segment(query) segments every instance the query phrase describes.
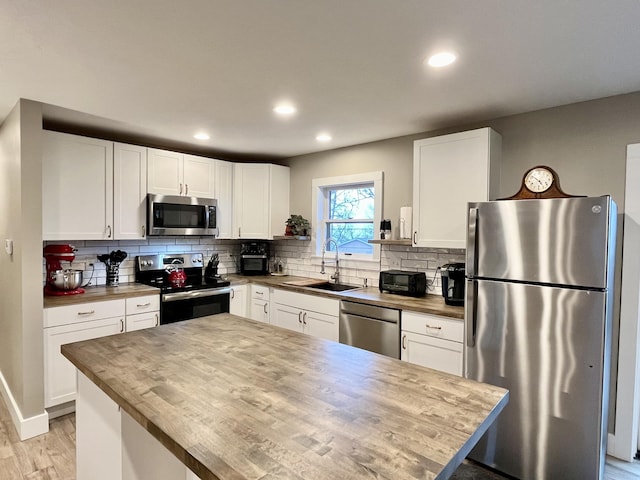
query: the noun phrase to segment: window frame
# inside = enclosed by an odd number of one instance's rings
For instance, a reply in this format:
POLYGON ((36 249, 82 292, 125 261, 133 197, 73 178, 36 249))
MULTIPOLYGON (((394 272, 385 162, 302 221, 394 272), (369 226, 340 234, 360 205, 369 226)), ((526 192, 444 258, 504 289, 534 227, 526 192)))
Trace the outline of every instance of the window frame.
MULTIPOLYGON (((373 222, 375 239, 376 226, 380 224, 382 217, 383 193, 383 171, 363 173, 333 177, 312 179, 312 210, 315 224, 312 232, 315 256, 320 258, 322 254, 322 248, 325 238, 327 223, 339 223, 337 222, 326 222, 326 217, 329 207, 329 189, 342 189, 361 186, 372 183, 375 192, 374 203, 374 215, 373 222)), ((340 260, 371 261, 380 262, 380 244, 372 244, 373 248, 372 254, 354 254, 346 255, 339 251, 340 260)))

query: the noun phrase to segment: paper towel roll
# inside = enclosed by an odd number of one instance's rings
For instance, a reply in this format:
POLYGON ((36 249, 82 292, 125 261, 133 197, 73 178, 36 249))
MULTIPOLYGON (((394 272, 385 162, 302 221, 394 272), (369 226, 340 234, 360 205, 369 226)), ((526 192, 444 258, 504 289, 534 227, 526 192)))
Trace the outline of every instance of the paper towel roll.
POLYGON ((410 239, 412 236, 412 207, 407 206, 402 206, 400 212, 399 229, 400 239, 410 239))

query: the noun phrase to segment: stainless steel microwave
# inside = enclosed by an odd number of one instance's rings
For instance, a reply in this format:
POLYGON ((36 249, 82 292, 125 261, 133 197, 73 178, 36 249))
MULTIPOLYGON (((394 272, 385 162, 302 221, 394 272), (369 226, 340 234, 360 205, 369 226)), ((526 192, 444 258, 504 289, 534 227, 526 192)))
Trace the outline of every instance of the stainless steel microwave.
POLYGON ((147 235, 152 236, 176 235, 213 236, 219 235, 216 220, 217 201, 213 199, 179 196, 148 194, 147 199, 147 235))

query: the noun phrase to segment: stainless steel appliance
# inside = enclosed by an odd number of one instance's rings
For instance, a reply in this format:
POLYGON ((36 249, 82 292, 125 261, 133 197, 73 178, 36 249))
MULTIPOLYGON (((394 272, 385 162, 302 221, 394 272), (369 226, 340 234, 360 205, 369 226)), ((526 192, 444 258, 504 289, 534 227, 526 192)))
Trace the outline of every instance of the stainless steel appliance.
POLYGON ((447 305, 458 306, 464 306, 465 280, 465 263, 453 263, 443 265, 440 268, 441 276, 442 294, 447 305))
POLYGON ((398 359, 400 358, 400 310, 381 307, 341 300, 340 304, 339 325, 339 342, 398 359))
POLYGON ((203 280, 203 255, 199 253, 187 253, 183 254, 168 254, 146 255, 136 257, 136 282, 158 287, 161 293, 160 325, 220 313, 229 312, 230 294, 230 282, 217 279, 214 283, 214 279, 203 280), (176 282, 171 280, 171 274, 178 267, 184 274, 184 282, 176 282))
POLYGON ((466 377, 510 389, 510 398, 508 405, 471 453, 472 458, 520 479, 599 479, 603 473, 606 437, 616 219, 617 207, 609 196, 593 198, 571 198, 536 200, 514 200, 469 204, 467 250, 465 373, 466 377))
POLYGON ((424 296, 426 292, 426 276, 424 272, 419 272, 395 270, 390 270, 386 271, 381 271, 379 275, 379 291, 417 297, 424 296))
POLYGON ((266 242, 249 242, 241 244, 240 263, 240 273, 244 275, 265 275, 269 273, 269 244, 266 242))
POLYGON ((218 235, 216 215, 217 201, 213 199, 179 196, 147 194, 147 235, 151 236, 174 235, 196 235, 201 236, 218 235))

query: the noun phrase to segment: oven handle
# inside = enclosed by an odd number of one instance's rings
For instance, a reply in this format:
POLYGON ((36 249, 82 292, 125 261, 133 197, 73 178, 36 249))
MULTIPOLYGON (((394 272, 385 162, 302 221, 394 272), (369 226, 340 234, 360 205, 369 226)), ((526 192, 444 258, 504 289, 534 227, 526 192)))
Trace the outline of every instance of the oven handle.
POLYGON ((231 287, 223 287, 221 288, 212 289, 206 290, 198 290, 186 292, 180 292, 165 294, 162 297, 162 302, 168 302, 199 298, 205 297, 222 295, 231 293, 231 287))

